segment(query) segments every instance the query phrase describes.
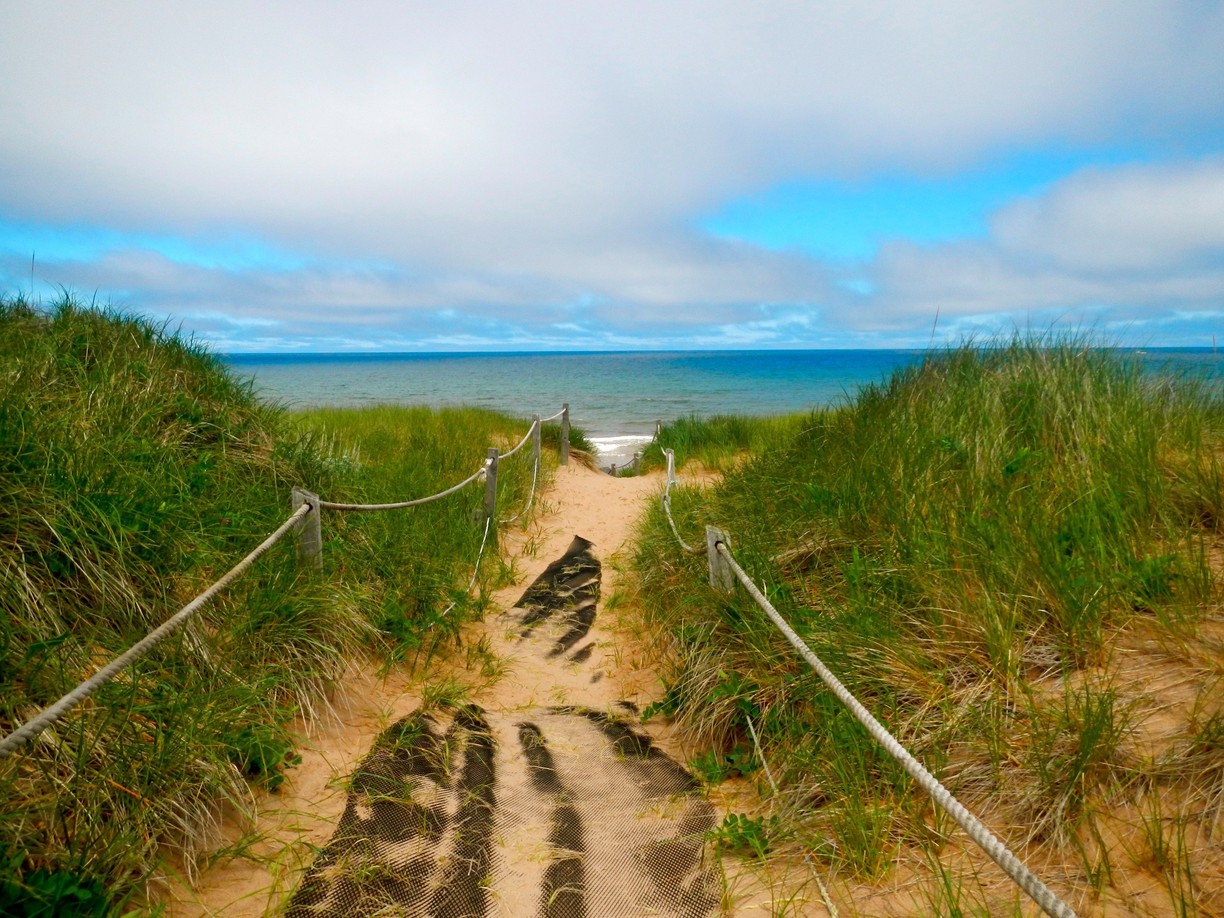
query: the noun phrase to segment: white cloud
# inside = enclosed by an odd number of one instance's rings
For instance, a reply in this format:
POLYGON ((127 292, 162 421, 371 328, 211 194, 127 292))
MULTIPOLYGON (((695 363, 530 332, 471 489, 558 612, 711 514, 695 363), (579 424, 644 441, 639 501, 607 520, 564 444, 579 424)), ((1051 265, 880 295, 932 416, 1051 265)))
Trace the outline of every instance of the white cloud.
POLYGON ((1181 271, 1224 259, 1224 157, 1190 164, 1086 170, 1063 182, 1038 199, 1019 202, 1004 209, 993 219, 993 231, 1002 247, 1019 255, 1030 255, 1073 270, 1140 273, 1181 271))
POLYGON ((1162 315, 1179 322, 1211 323, 1224 305, 1224 160, 1210 159, 1173 165, 1129 166, 1112 170, 1088 169, 1053 186, 1040 196, 1004 207, 992 218, 992 238, 926 247, 901 242, 886 245, 867 271, 870 295, 842 296, 841 304, 853 327, 878 330, 903 329, 936 316, 985 322, 990 315, 1018 322, 1058 320, 1077 322, 1087 319, 1134 326, 1162 315))
MULTIPOLYGON (((501 320, 526 337, 550 324, 591 323, 615 342, 677 329, 717 329, 761 321, 760 303, 851 327, 898 328, 938 306, 964 314, 1121 296, 1124 304, 1171 296, 1188 309, 1213 297, 1218 163, 1189 174, 1087 175, 997 216, 995 244, 922 251, 893 246, 864 272, 880 291, 867 299, 838 292, 827 269, 802 259, 701 239, 691 221, 727 200, 798 176, 855 177, 883 169, 942 175, 1008 149, 1160 141, 1224 128, 1224 6, 1191 2, 1075 3, 948 0, 929 4, 657 3, 301 3, 69 2, 9 0, 0 17, 0 218, 103 225, 127 232, 205 238, 233 231, 319 261, 293 272, 194 269, 143 253, 113 252, 98 265, 62 265, 56 281, 174 310, 224 311, 316 334, 338 322, 425 337, 437 322, 501 320), (1198 272, 1119 288, 1101 273, 1176 264, 1198 272)), ((799 335, 795 323, 750 334, 799 335)))

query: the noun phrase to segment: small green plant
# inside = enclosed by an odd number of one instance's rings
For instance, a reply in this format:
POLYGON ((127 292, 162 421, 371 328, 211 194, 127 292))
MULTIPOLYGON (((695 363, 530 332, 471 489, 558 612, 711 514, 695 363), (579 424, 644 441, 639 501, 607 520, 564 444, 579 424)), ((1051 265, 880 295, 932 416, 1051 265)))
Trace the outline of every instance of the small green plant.
POLYGON ((698 756, 689 763, 692 770, 707 783, 716 784, 734 778, 747 776, 757 770, 760 766, 754 755, 751 746, 745 743, 736 743, 729 752, 708 751, 698 756))
POLYGON ((421 691, 422 700, 421 704, 422 708, 427 710, 435 707, 456 707, 467 701, 470 695, 470 688, 454 676, 448 676, 431 681, 422 686, 421 691))
POLYGON ((752 817, 743 813, 729 813, 724 818, 720 825, 708 833, 708 837, 720 847, 730 852, 750 855, 763 860, 770 851, 770 837, 777 829, 777 817, 752 817))
POLYGON ((238 727, 236 731, 225 738, 228 756, 242 773, 256 780, 270 791, 277 791, 285 779, 285 770, 300 765, 303 757, 296 753, 292 742, 283 727, 264 723, 247 723, 238 727))
POLYGON ((97 879, 88 879, 66 870, 35 869, 20 877, 9 871, 19 865, 21 858, 9 859, 7 876, 0 876, 0 914, 14 918, 106 918, 112 914, 111 901, 102 884, 97 879))
POLYGON ((665 694, 661 700, 647 704, 641 713, 640 719, 644 723, 657 716, 670 717, 674 716, 680 709, 682 701, 679 691, 676 685, 664 682, 665 694))

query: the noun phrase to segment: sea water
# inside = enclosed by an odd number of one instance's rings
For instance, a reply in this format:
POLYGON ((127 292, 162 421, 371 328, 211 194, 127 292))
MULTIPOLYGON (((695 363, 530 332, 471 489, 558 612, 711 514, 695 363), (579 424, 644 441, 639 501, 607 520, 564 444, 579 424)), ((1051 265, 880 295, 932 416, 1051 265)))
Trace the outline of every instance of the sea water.
MULTIPOLYGON (((883 381, 897 368, 922 360, 920 350, 806 350, 797 351, 457 354, 242 354, 224 358, 238 375, 251 378, 258 393, 290 408, 400 404, 442 406, 473 405, 521 417, 554 415, 568 402, 573 424, 582 429, 599 450, 602 464, 625 462, 652 437, 656 423, 690 415, 734 414, 758 416, 800 412, 847 402, 866 384, 883 381)), ((1221 358, 1209 349, 1160 349, 1144 356, 1154 367, 1169 364, 1221 378, 1221 358)))
POLYGON ((921 359, 921 352, 884 350, 640 353, 230 355, 226 359, 238 375, 251 377, 259 394, 292 408, 381 404, 420 404, 435 407, 466 405, 485 407, 515 416, 554 415, 568 402, 572 420, 598 448, 602 462, 623 462, 652 437, 657 422, 689 415, 741 414, 758 416, 803 411, 839 403, 853 397, 863 384, 882 380, 898 366, 921 359))

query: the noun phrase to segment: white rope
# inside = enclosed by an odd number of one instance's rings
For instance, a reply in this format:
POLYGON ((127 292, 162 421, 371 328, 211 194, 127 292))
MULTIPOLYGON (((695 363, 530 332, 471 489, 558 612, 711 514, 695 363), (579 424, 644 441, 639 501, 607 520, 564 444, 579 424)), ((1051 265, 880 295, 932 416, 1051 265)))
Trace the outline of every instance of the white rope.
POLYGON ((1075 912, 1060 899, 1037 877, 975 816, 954 797, 951 792, 905 749, 891 734, 845 687, 786 622, 738 564, 725 543, 717 542, 716 548, 740 581, 787 639, 817 673, 825 684, 867 730, 915 780, 966 832, 1046 913, 1054 918, 1075 918, 1075 912))
POLYGON ((540 422, 549 422, 561 418, 565 413, 565 409, 561 410, 552 416, 546 418, 542 418, 540 422))
POLYGON ((323 509, 342 511, 366 512, 406 508, 426 504, 448 496, 460 490, 478 479, 485 474, 488 467, 487 460, 481 468, 463 481, 439 493, 426 497, 401 502, 378 504, 339 503, 335 502, 320 500, 319 507, 323 509))
POLYGON ((520 450, 531 438, 539 422, 533 421, 531 426, 526 434, 520 442, 512 449, 500 455, 498 459, 508 459, 520 450))
POLYGON ((816 866, 812 861, 809 854, 805 852, 803 856, 804 861, 808 863, 813 878, 815 879, 821 899, 827 910, 830 918, 839 918, 839 912, 832 900, 816 866))
MULTIPOLYGON (((745 720, 758 757, 766 774, 774 799, 779 795, 779 790, 770 770, 751 717, 745 714, 745 720)), ((816 867, 805 852, 804 858, 809 863, 822 900, 831 918, 839 918, 839 913, 816 867)))
POLYGON ((0 741, 0 760, 6 758, 50 726, 126 668, 182 626, 193 615, 218 593, 244 572, 262 555, 313 509, 310 503, 304 503, 282 525, 228 572, 157 628, 71 691, 0 741))
POLYGON ((529 499, 524 509, 514 516, 507 519, 499 519, 499 524, 509 524, 515 522, 526 513, 529 513, 533 505, 534 497, 536 490, 540 465, 540 458, 537 454, 533 468, 533 475, 531 487, 529 494, 529 499))
POLYGON ((683 550, 691 554, 696 554, 700 552, 700 548, 695 548, 684 541, 679 532, 671 512, 670 493, 671 486, 675 483, 674 454, 671 449, 665 449, 664 452, 667 458, 667 478, 662 498, 662 504, 667 520, 676 539, 683 550))
MULTIPOLYGON (((450 496, 485 475, 490 464, 487 460, 476 472, 458 484, 431 496, 400 502, 377 504, 344 503, 319 500, 315 506, 306 501, 274 532, 227 573, 160 626, 75 688, 0 741, 0 760, 5 759, 43 731, 179 628, 219 592, 226 587, 311 511, 327 510, 365 512, 399 509, 422 505, 450 496)), ((487 518, 475 568, 466 592, 470 593, 476 581, 493 519, 487 518)), ((534 467, 532 485, 527 506, 518 516, 504 522, 512 522, 533 506, 540 461, 537 455, 534 467)), ((541 421, 535 420, 519 445, 499 458, 509 458, 529 441, 541 421)), ((443 613, 444 617, 456 606, 456 600, 443 613)), ((546 420, 554 420, 565 414, 563 410, 546 420)))
MULTIPOLYGON (((479 549, 472 576, 466 589, 465 594, 470 594, 476 582, 480 567, 481 562, 490 530, 492 519, 491 517, 486 517, 485 529, 479 549)), ((445 617, 453 610, 459 601, 455 600, 442 612, 440 617, 445 617)))
POLYGON ((752 721, 751 717, 745 714, 746 723, 758 757, 764 770, 774 796, 776 797, 779 792, 778 787, 772 775, 762 749, 759 738, 752 721))

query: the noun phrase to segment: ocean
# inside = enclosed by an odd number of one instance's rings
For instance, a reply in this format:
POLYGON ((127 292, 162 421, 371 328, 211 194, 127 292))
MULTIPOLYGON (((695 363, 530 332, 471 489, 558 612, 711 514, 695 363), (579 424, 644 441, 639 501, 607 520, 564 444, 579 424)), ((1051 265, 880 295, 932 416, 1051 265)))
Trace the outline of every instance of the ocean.
MULTIPOLYGON (((896 368, 921 360, 922 350, 806 350, 800 351, 454 354, 235 354, 223 358, 239 376, 252 378, 257 393, 290 408, 398 403, 433 406, 475 405, 522 417, 553 415, 568 401, 573 424, 583 429, 599 450, 602 463, 624 462, 652 436, 656 423, 688 415, 740 414, 757 416, 798 412, 847 402, 864 385, 885 380, 896 368)), ((1155 367, 1169 364, 1224 379, 1221 358, 1210 349, 1149 349, 1145 358, 1155 367)))

